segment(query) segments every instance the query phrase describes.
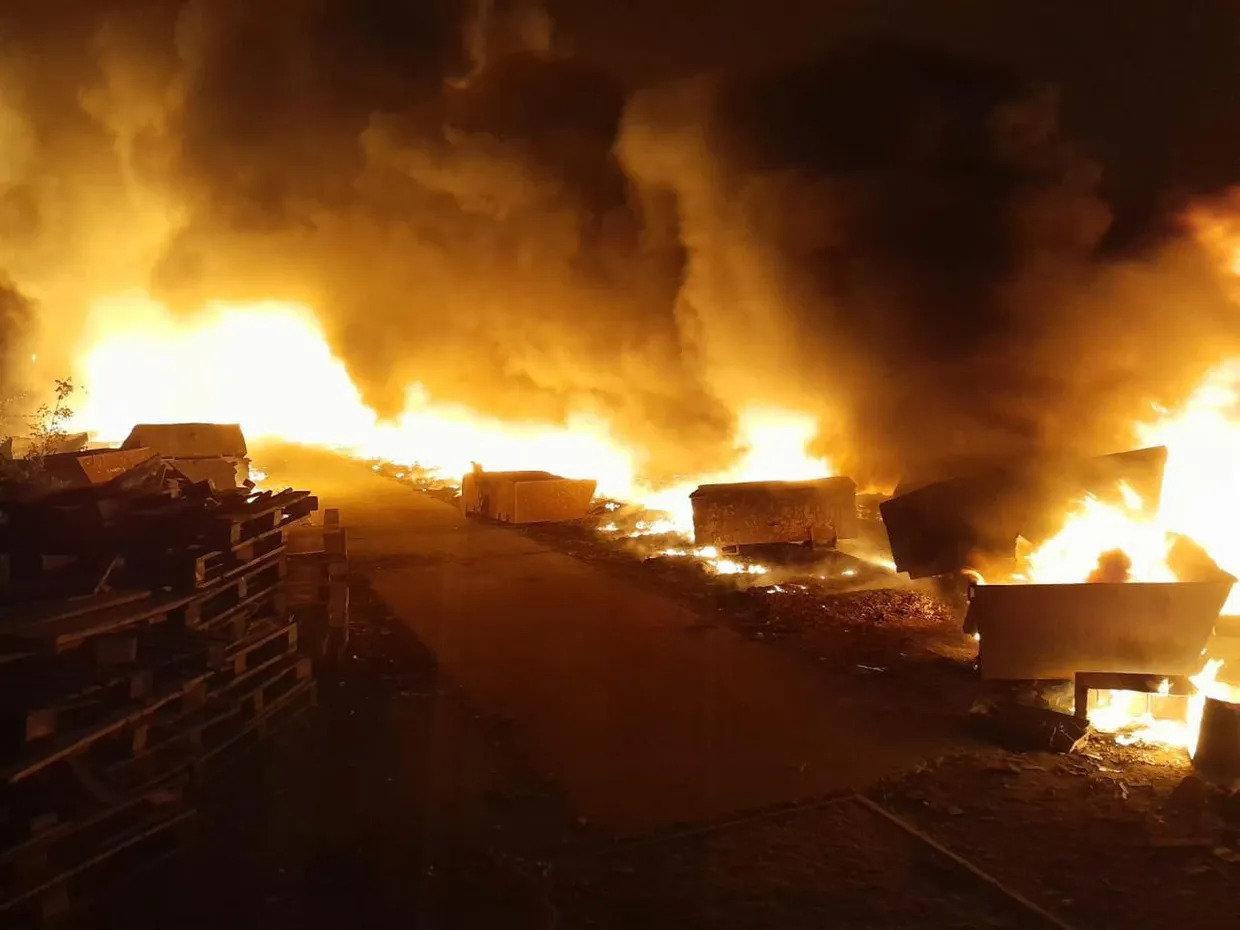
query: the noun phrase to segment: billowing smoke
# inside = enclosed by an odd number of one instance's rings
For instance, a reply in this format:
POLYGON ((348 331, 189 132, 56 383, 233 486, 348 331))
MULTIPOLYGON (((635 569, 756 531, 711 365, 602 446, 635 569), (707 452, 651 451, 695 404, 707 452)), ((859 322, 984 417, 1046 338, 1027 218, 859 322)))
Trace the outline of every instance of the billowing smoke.
POLYGON ((1096 192, 1100 171, 1059 129, 1055 94, 985 67, 903 47, 877 46, 751 77, 692 82, 638 93, 628 110, 621 149, 630 172, 652 190, 668 192, 689 258, 677 309, 681 326, 701 355, 701 374, 710 392, 732 403, 751 397, 819 411, 828 442, 852 453, 854 473, 888 477, 903 471, 949 470, 962 462, 1125 441, 1119 426, 1200 373, 1238 334, 1207 261, 1190 244, 1133 259, 1102 257, 1100 247, 1110 223, 1108 207, 1096 192))
POLYGON ((0 393, 17 389, 19 383, 13 372, 20 367, 20 356, 30 329, 32 310, 29 301, 0 274, 0 393))
POLYGON ((1103 254, 1111 215, 1098 190, 1106 171, 1060 131, 1055 94, 996 70, 906 46, 871 46, 753 75, 724 74, 633 90, 571 56, 542 6, 527 1, 392 3, 379 0, 115 0, 66 15, 62 5, 11 0, 0 12, 0 243, 17 286, 38 301, 45 335, 70 333, 92 297, 139 288, 188 313, 207 300, 293 299, 313 305, 367 400, 385 414, 400 410, 408 384, 507 418, 565 419, 571 412, 597 413, 646 454, 651 476, 705 470, 729 452, 734 415, 749 405, 793 407, 819 416, 822 448, 864 480, 945 468, 957 460, 1126 441, 1125 426, 1148 400, 1168 400, 1234 339, 1210 261, 1182 235, 1140 255, 1103 254))

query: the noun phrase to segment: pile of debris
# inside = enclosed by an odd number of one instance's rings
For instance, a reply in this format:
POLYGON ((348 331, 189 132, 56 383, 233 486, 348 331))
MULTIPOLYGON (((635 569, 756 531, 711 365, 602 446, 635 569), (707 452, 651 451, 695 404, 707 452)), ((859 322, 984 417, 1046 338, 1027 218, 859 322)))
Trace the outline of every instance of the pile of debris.
POLYGON ((298 625, 286 593, 286 551, 290 531, 306 522, 319 503, 308 491, 254 492, 250 486, 217 491, 210 481, 195 481, 146 448, 50 455, 43 466, 56 490, 9 488, 0 504, 0 903, 0 922, 43 916, 89 897, 93 887, 132 863, 176 848, 193 822, 195 789, 238 749, 262 737, 270 726, 314 702, 311 660, 299 647, 298 625))

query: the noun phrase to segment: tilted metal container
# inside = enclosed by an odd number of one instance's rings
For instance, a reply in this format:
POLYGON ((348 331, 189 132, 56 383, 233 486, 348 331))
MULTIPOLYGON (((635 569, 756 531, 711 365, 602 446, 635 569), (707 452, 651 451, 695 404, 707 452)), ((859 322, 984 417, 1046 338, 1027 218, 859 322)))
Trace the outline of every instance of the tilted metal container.
POLYGON ((1056 531, 1069 507, 1088 493, 1107 501, 1118 496, 1121 482, 1140 495, 1146 512, 1157 513, 1167 448, 1154 447, 1085 459, 1026 459, 1004 467, 912 488, 897 488, 897 495, 879 506, 897 569, 915 578, 944 574, 970 567, 977 556, 989 559, 1012 558, 1018 534, 1035 541, 1056 531))

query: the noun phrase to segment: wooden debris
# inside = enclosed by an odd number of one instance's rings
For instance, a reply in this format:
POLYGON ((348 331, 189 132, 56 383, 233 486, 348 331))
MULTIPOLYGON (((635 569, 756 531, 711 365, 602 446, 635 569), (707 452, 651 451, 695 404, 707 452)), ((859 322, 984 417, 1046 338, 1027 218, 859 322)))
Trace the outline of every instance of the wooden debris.
POLYGON ((991 707, 986 713, 976 715, 977 725, 983 734, 1010 751, 1022 752, 1043 751, 1069 754, 1084 745, 1091 730, 1087 721, 1070 714, 1014 703, 1006 703, 991 707))
MULTIPOLYGON (((118 474, 105 474, 119 454, 105 456, 82 486, 0 501, 0 551, 10 571, 0 590, 0 803, 9 815, 0 828, 0 924, 12 919, 31 926, 41 917, 86 900, 87 877, 106 861, 134 861, 175 848, 194 812, 192 786, 283 718, 312 704, 315 686, 285 585, 289 539, 319 506, 308 491, 215 491, 209 483, 191 481, 156 457, 137 450, 123 455, 142 461, 118 474)), ((332 582, 343 581, 343 532, 336 514, 328 532, 332 582)), ((329 612, 339 607, 330 590, 320 599, 329 612)), ((89 457, 78 456, 70 465, 81 468, 89 457)))

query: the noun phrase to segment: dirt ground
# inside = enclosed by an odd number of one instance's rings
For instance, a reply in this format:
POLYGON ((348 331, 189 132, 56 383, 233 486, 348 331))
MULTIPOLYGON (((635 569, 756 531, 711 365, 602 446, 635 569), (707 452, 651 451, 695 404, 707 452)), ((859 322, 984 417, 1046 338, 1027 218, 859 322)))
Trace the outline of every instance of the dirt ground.
MULTIPOLYGON (((343 663, 320 674, 320 704, 220 782, 201 810, 199 840, 188 853, 113 889, 82 922, 83 927, 719 927, 1093 927, 1240 926, 1240 802, 1194 778, 1184 755, 1094 740, 1073 756, 1006 753, 971 736, 968 712, 977 691, 971 642, 959 632, 958 618, 927 590, 905 585, 856 591, 828 566, 801 589, 792 570, 780 589, 712 577, 685 560, 647 559, 642 549, 602 539, 588 526, 494 531, 525 543, 462 530, 446 513, 425 509, 416 526, 387 520, 415 490, 388 482, 353 504, 360 535, 352 568, 352 645, 343 663), (577 602, 528 593, 529 625, 507 632, 464 616, 475 608, 450 579, 466 563, 485 566, 498 600, 566 581, 577 602), (693 675, 698 652, 710 654, 708 682, 735 680, 737 695, 698 682, 700 710, 667 709, 667 727, 659 726, 660 675, 693 675), (670 619, 636 624, 617 641, 606 630, 631 622, 623 605, 571 633, 581 598, 598 584, 670 619), (805 755, 807 737, 826 741, 814 764, 834 771, 791 773, 745 762, 745 753, 805 755), (865 795, 999 882, 992 885, 850 797, 851 790, 865 795), (527 700, 528 693, 601 676, 606 679, 580 709, 568 691, 527 700), (589 658, 619 648, 635 670, 625 695, 626 679, 589 658), (734 716, 741 731, 702 730, 698 712, 734 716), (748 684, 765 691, 760 713, 741 708, 748 684), (1048 921, 1003 892, 1004 887, 1056 916, 1048 921), (771 684, 771 675, 807 676, 803 687, 771 684), (797 723, 775 720, 764 735, 762 718, 782 711, 797 723), (854 754, 887 753, 881 764, 846 757, 854 754), (524 565, 508 588, 503 565, 524 565), (482 640, 494 631, 496 656, 482 640), (537 656, 560 650, 550 665, 537 656)), ((327 476, 314 487, 337 493, 327 476)))
MULTIPOLYGON (((866 794, 1006 885, 1074 927, 1240 926, 1240 793, 1211 786, 1196 776, 1184 751, 1143 745, 1119 746, 1109 735, 1095 734, 1074 754, 1011 753, 980 741, 966 749, 930 758, 912 769, 869 786, 866 794)), ((831 583, 800 585, 794 569, 773 594, 768 583, 742 585, 705 575, 694 564, 650 557, 644 545, 602 545, 589 526, 533 529, 542 538, 560 537, 579 557, 639 563, 657 578, 713 605, 720 620, 758 641, 811 654, 826 667, 850 667, 887 682, 902 702, 934 702, 951 708, 967 727, 967 708, 978 694, 974 643, 960 632, 960 615, 929 587, 896 582, 897 587, 839 592, 831 583)), ((989 926, 988 917, 974 916, 960 926, 989 926)), ((817 578, 821 566, 800 573, 817 578)))

